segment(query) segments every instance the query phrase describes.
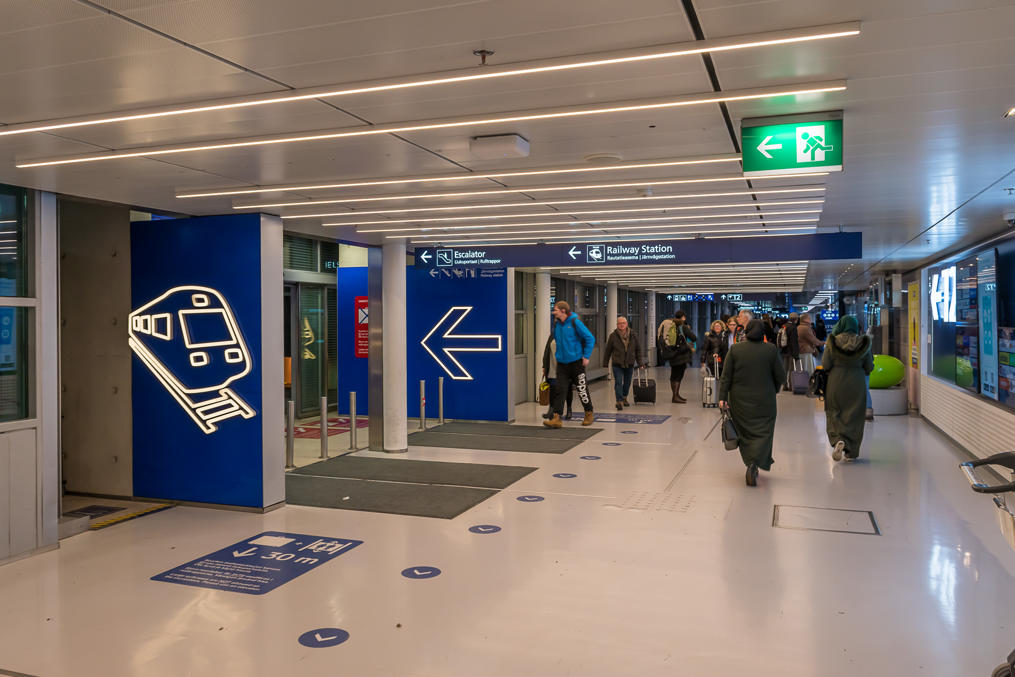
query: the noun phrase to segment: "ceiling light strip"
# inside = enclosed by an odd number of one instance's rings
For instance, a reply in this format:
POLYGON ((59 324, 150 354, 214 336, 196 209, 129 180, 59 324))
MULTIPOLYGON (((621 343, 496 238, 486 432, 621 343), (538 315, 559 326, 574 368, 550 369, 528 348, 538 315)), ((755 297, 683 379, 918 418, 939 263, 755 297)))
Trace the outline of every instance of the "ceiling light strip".
MULTIPOLYGON (((503 228, 526 227, 540 225, 561 225, 582 226, 569 229, 580 231, 621 229, 623 228, 599 227, 599 223, 648 223, 654 221, 673 221, 677 219, 690 218, 695 219, 749 217, 751 214, 696 214, 692 216, 644 216, 637 218, 605 218, 592 221, 534 221, 530 223, 502 223, 478 225, 459 225, 425 228, 413 228, 409 233, 403 228, 356 229, 356 232, 397 232, 386 236, 390 238, 446 238, 464 238, 470 234, 488 239, 491 233, 475 231, 487 228, 503 228)), ((767 216, 805 214, 821 214, 821 209, 807 209, 800 211, 771 211, 765 214, 766 220, 751 219, 738 221, 727 221, 720 223, 666 223, 650 227, 664 228, 669 227, 688 227, 722 225, 749 225, 762 226, 766 223, 813 223, 819 219, 815 216, 793 220, 781 219, 767 219, 767 216)), ((550 229, 542 228, 538 230, 500 230, 496 231, 506 234, 516 234, 520 232, 558 232, 566 228, 558 228, 550 229)), ((641 228, 640 224, 626 227, 641 228)), ((323 225, 334 225, 329 222, 323 225)))
MULTIPOLYGON (((453 222, 494 219, 551 217, 555 216, 626 213, 641 213, 659 211, 681 211, 711 209, 751 209, 757 216, 757 210, 764 207, 798 205, 819 205, 824 203, 824 198, 815 199, 762 202, 755 202, 676 206, 668 205, 657 205, 650 207, 602 209, 594 210, 560 210, 545 212, 471 215, 450 217, 432 217, 359 221, 339 222, 339 225, 369 225, 388 224, 453 222)), ((349 213, 349 217, 359 217, 357 213, 349 213)), ((396 230, 411 230, 409 227, 396 230)), ((282 217, 286 218, 301 218, 299 217, 282 217)))
POLYGON ((722 154, 713 156, 675 160, 645 161, 633 161, 594 166, 582 165, 539 169, 490 172, 462 173, 443 175, 420 175, 392 178, 309 184, 291 184, 268 186, 260 186, 256 188, 236 188, 180 193, 176 197, 180 199, 254 194, 272 192, 307 192, 319 190, 429 182, 498 179, 526 176, 540 176, 643 169, 651 169, 731 162, 739 162, 742 157, 738 154, 722 154))
MULTIPOLYGON (((539 236, 538 241, 560 241, 566 243, 586 243, 591 240, 604 243, 625 241, 619 238, 621 237, 605 235, 601 233, 591 233, 586 236, 580 237, 573 234, 569 235, 539 236)), ((485 240, 467 240, 447 239, 445 240, 412 240, 413 245, 468 246, 483 244, 485 240), (457 244, 449 244, 453 242, 457 244)), ((677 236, 673 237, 666 235, 661 241, 688 239, 692 239, 702 234, 747 233, 755 232, 759 229, 714 230, 704 230, 692 231, 685 237, 677 236)), ((645 237, 659 237, 659 232, 639 232, 622 234, 622 238, 645 237)), ((815 226, 807 227, 792 227, 773 229, 773 232, 800 231, 814 230, 815 226)), ((526 238, 492 238, 506 241, 528 239, 534 239, 530 236, 526 238)))
MULTIPOLYGON (((822 192, 826 190, 825 185, 774 189, 760 189, 740 191, 693 193, 666 195, 630 196, 611 198, 592 198, 565 200, 533 200, 522 202, 470 204, 435 207, 402 208, 371 210, 353 210, 332 213, 327 216, 357 216, 391 214, 423 213, 485 209, 593 204, 629 202, 652 202, 664 200, 683 200, 695 198, 748 196, 822 192)), ((308 215, 287 214, 282 219, 310 218, 308 215)))
POLYGON ((441 73, 432 73, 393 79, 378 80, 296 89, 283 92, 205 101, 194 104, 178 104, 146 109, 103 113, 87 116, 10 125, 0 131, 0 135, 10 135, 190 114, 386 91, 463 83, 484 80, 645 61, 732 50, 789 44, 858 35, 860 31, 860 22, 843 23, 774 32, 734 36, 687 43, 674 43, 619 51, 592 53, 554 59, 466 69, 441 73))
POLYGON ((590 104, 566 107, 555 111, 534 110, 516 111, 495 115, 477 115, 439 120, 422 120, 319 131, 310 133, 274 135, 250 138, 230 138, 195 144, 183 144, 130 148, 119 151, 79 154, 19 163, 17 168, 28 168, 86 163, 113 160, 275 145, 304 142, 327 141, 375 135, 482 126, 527 121, 560 119, 648 110, 661 110, 679 107, 844 91, 846 87, 844 80, 779 87, 769 87, 728 92, 686 95, 666 100, 645 100, 612 102, 605 104, 590 104))
MULTIPOLYGON (((678 179, 649 179, 636 181, 614 182, 600 182, 585 184, 563 184, 492 189, 488 190, 451 192, 436 192, 409 194, 386 194, 308 201, 247 204, 235 205, 233 209, 261 209, 305 206, 310 207, 329 204, 353 204, 365 202, 420 199, 461 198, 481 196, 580 190, 591 190, 621 188, 641 188, 652 186, 680 185, 734 181, 785 180, 786 177, 745 177, 741 175, 713 175, 713 176, 678 179)), ((812 178, 828 176, 828 172, 815 172, 804 174, 798 174, 793 178, 812 178)), ((301 215, 323 217, 344 215, 348 212, 301 215)))

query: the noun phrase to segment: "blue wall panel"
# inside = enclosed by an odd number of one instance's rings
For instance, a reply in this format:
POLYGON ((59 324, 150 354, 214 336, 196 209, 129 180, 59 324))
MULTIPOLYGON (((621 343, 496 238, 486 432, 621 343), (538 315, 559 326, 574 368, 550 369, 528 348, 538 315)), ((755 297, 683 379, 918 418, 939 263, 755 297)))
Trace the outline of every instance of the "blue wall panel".
POLYGON ((133 464, 135 496, 243 506, 262 507, 263 494, 261 394, 261 231, 259 214, 236 215, 133 223, 131 229, 132 282, 132 312, 129 328, 133 351, 133 464))
POLYGON ((419 416, 419 380, 427 380, 427 416, 437 417, 437 378, 445 376, 445 416, 453 419, 508 421, 512 410, 509 393, 509 356, 507 352, 508 280, 504 269, 460 271, 456 274, 411 267, 407 270, 408 416, 419 416), (433 331, 427 343, 434 356, 420 342, 433 331), (444 352, 443 348, 451 348, 450 354, 444 352))
POLYGON ((337 269, 337 286, 336 309, 337 314, 338 386, 338 413, 346 416, 349 412, 349 391, 357 392, 357 415, 368 415, 368 358, 355 357, 355 337, 356 317, 355 298, 368 296, 367 267, 350 267, 337 269))

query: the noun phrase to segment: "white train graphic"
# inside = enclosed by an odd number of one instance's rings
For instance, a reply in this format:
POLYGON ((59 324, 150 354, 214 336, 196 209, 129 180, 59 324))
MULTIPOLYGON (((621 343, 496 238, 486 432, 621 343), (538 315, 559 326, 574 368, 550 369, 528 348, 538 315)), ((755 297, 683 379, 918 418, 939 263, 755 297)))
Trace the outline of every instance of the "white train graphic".
POLYGON ((216 290, 201 286, 179 286, 171 289, 131 313, 129 317, 128 342, 133 351, 194 421, 203 432, 210 434, 216 431, 218 422, 236 416, 248 419, 257 415, 254 410, 227 386, 251 373, 252 362, 235 317, 225 298, 216 290))

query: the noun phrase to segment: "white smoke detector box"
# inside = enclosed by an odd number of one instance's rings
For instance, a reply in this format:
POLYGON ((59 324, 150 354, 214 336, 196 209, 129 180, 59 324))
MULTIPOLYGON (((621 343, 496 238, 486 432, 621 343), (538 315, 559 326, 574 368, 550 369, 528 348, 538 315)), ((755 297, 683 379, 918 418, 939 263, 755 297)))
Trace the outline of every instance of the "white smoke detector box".
POLYGON ((477 159, 491 160, 528 157, 530 150, 530 144, 526 139, 516 134, 507 134, 503 135, 481 136, 470 138, 470 154, 477 159))

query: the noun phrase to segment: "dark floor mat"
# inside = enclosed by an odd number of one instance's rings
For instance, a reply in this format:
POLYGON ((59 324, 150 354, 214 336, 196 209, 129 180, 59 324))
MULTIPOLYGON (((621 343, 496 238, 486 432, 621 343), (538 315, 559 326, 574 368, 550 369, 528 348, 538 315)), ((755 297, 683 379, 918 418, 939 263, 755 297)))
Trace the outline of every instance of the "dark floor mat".
POLYGON ((409 435, 408 440, 409 447, 416 446, 454 448, 477 450, 491 450, 538 453, 563 453, 585 441, 580 439, 558 439, 508 436, 464 434, 427 431, 409 435))
POLYGON ((451 519, 498 493, 496 490, 438 485, 410 484, 300 475, 288 473, 286 477, 286 499, 288 504, 350 510, 451 519))
POLYGON ((536 468, 501 465, 443 462, 347 456, 340 456, 294 470, 295 474, 354 479, 364 479, 422 484, 433 484, 500 489, 507 487, 537 469, 536 468))
MULTIPOLYGON (((600 432, 603 428, 576 427, 548 428, 544 426, 515 425, 504 423, 483 423, 451 422, 429 429, 429 431, 447 433, 481 435, 531 437, 546 439, 569 439, 586 440, 600 432)), ((575 420, 580 421, 581 415, 575 420)))

